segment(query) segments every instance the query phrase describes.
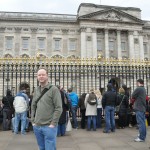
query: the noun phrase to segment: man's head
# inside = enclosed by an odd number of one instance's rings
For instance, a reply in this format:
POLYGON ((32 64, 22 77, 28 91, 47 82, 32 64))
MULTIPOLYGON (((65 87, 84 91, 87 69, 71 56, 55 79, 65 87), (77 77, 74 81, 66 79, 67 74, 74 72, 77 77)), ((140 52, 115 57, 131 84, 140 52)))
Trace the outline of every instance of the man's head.
POLYGON ((48 71, 44 68, 40 68, 37 73, 37 78, 41 85, 42 84, 46 84, 48 81, 48 71))
POLYGON ((94 93, 94 88, 91 88, 90 91, 90 93, 94 93))
POLYGON ((144 84, 144 80, 142 79, 138 79, 137 82, 137 86, 143 86, 144 84))
POLYGON ((22 83, 19 88, 19 91, 23 91, 22 92, 26 93, 26 89, 24 85, 22 83))
POLYGON ((7 89, 6 94, 7 95, 11 95, 12 94, 10 89, 7 89))
POLYGON ((108 83, 107 86, 108 91, 111 91, 112 89, 112 84, 110 83, 108 83))
POLYGON ((73 87, 69 87, 68 90, 69 93, 71 93, 73 89, 71 88, 73 87))

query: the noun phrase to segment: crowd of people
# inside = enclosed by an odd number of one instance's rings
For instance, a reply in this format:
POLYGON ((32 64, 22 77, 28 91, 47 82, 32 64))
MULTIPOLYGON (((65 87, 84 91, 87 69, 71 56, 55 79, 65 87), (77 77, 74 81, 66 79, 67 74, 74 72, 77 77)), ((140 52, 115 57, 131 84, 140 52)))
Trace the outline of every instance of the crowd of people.
POLYGON ((90 130, 96 131, 97 128, 102 128, 103 124, 102 123, 103 119, 105 121, 105 126, 103 132, 106 133, 115 132, 116 128, 120 129, 124 129, 126 126, 131 127, 135 125, 139 129, 139 133, 137 138, 134 140, 137 142, 141 142, 145 141, 146 135, 146 129, 145 118, 148 111, 149 114, 149 98, 146 94, 146 91, 144 87, 144 82, 142 79, 138 79, 140 80, 137 80, 137 87, 130 96, 129 92, 126 85, 122 85, 118 90, 118 91, 113 87, 112 83, 108 83, 106 92, 102 94, 101 93, 99 89, 95 90, 92 87, 89 92, 90 93, 83 93, 78 100, 76 93, 69 89, 67 95, 68 95, 68 99, 70 106, 67 110, 70 109, 70 111, 72 115, 73 124, 73 128, 77 129, 78 127, 76 116, 76 112, 78 107, 80 108, 81 119, 81 123, 80 125, 82 129, 87 129, 87 131, 92 131, 90 130), (75 95, 72 98, 71 95, 75 95))
POLYGON ((32 100, 30 95, 28 95, 28 93, 24 86, 20 86, 19 91, 15 96, 12 95, 11 90, 8 89, 6 93, 6 96, 3 97, 2 102, 2 108, 3 124, 2 122, 3 131, 11 130, 16 134, 18 134, 18 131, 21 131, 21 134, 27 134, 25 133, 29 131, 29 123, 31 100, 32 100))
POLYGON ((137 87, 130 96, 126 85, 122 85, 118 90, 114 87, 112 83, 108 83, 106 93, 105 91, 102 95, 99 89, 95 89, 91 88, 88 93, 83 93, 80 97, 74 92, 72 87, 68 88, 67 91, 60 85, 56 86, 52 85, 48 82, 48 74, 46 69, 42 68, 37 71, 37 78, 40 84, 35 90, 34 93, 33 98, 29 95, 24 86, 20 86, 19 92, 15 96, 12 96, 11 91, 7 90, 6 96, 4 96, 2 100, 3 108, 3 129, 4 131, 12 129, 14 134, 18 134, 20 129, 22 135, 25 135, 29 128, 29 122, 31 121, 34 133, 38 143, 39 149, 43 149, 48 146, 50 146, 51 150, 56 149, 56 136, 64 136, 66 133, 66 126, 68 121, 71 116, 72 120, 72 127, 77 130, 80 127, 89 131, 95 131, 99 128, 104 127, 103 133, 115 132, 116 128, 123 129, 128 126, 131 127, 136 124, 139 130, 139 134, 135 140, 137 142, 141 142, 145 141, 146 137, 146 132, 145 117, 146 111, 149 111, 149 99, 146 95, 146 91, 144 87, 144 81, 141 79, 137 80, 137 87), (77 112, 78 108, 80 110, 81 120, 79 125, 77 118, 77 112), (116 121, 116 115, 118 119, 116 121), (104 120, 105 122, 105 128, 104 125, 104 120), (42 143, 47 143, 46 145, 42 143), (31 119, 28 118, 31 116, 31 119), (51 144, 48 142, 51 141, 51 144))

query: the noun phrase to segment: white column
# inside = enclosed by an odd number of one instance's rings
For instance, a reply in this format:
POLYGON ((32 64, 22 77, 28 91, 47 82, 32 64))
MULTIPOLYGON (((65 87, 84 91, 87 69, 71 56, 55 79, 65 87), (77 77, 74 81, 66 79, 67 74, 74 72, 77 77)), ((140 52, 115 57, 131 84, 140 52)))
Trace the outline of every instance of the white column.
POLYGON ((117 30, 117 55, 120 60, 122 58, 121 49, 121 37, 120 32, 121 34, 120 30, 117 30))
POLYGON ((150 44, 150 37, 148 40, 147 47, 148 55, 147 55, 150 60, 150 47, 149 42, 150 44))
POLYGON ((92 28, 92 48, 93 46, 92 54, 92 58, 97 58, 97 34, 96 30, 97 32, 96 28, 92 28))
POLYGON ((6 27, 0 27, 0 49, 1 57, 2 57, 4 53, 5 55, 5 48, 4 44, 5 36, 5 31, 6 27))
POLYGON ((128 31, 128 36, 129 50, 129 57, 130 59, 134 59, 135 58, 134 49, 134 42, 133 33, 135 32, 131 31, 128 31))
POLYGON ((139 33, 139 48, 140 46, 139 53, 140 56, 138 57, 142 60, 144 60, 144 54, 143 41, 143 34, 141 30, 139 33))
POLYGON ((14 42, 15 42, 15 49, 14 49, 14 54, 15 56, 19 56, 21 55, 24 54, 22 53, 22 49, 21 48, 23 47, 21 46, 21 41, 22 39, 21 39, 21 29, 22 29, 22 27, 15 27, 15 38, 14 38, 14 42), (21 40, 20 39, 21 39, 21 40))
POLYGON ((81 33, 81 58, 86 58, 87 57, 86 50, 86 33, 85 35, 86 28, 85 27, 81 27, 80 29, 81 33))
POLYGON ((109 44, 108 33, 108 29, 105 29, 105 58, 109 58, 109 44))

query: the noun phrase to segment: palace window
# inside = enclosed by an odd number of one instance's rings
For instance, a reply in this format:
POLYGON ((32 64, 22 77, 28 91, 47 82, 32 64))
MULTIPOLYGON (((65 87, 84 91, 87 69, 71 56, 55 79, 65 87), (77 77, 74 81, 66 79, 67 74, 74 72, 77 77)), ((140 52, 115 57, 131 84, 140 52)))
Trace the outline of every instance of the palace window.
POLYGON ((7 37, 6 38, 6 50, 10 50, 13 49, 13 37, 11 36, 7 37))
POLYGON ((109 49, 110 51, 114 51, 115 49, 115 45, 114 41, 109 41, 109 49))
POLYGON ((45 49, 45 38, 38 38, 38 49, 42 50, 45 49))
POLYGON ((102 40, 101 39, 97 39, 97 49, 98 51, 102 51, 102 40))
POLYGON ((29 38, 28 37, 24 37, 23 39, 22 37, 22 49, 24 50, 28 50, 29 48, 29 38))
POLYGON ((143 45, 144 53, 147 54, 148 52, 147 43, 144 43, 143 45))
POLYGON ((76 39, 69 39, 69 50, 76 50, 76 39))
POLYGON ((125 42, 121 42, 121 49, 122 51, 126 51, 126 43, 125 42))
POLYGON ((61 50, 61 38, 55 38, 54 41, 54 50, 61 50))

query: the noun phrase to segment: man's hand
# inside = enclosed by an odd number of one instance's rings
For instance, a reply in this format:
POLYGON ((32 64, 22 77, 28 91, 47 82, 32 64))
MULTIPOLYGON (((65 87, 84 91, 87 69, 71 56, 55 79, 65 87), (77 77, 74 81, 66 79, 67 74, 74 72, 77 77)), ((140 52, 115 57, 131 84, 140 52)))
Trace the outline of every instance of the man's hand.
POLYGON ((49 127, 52 128, 56 127, 55 126, 51 124, 49 127))

